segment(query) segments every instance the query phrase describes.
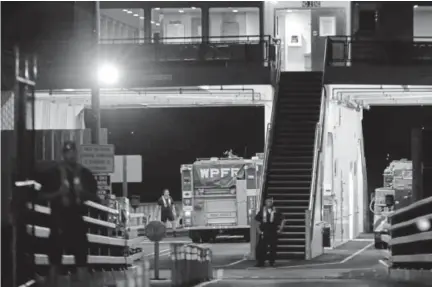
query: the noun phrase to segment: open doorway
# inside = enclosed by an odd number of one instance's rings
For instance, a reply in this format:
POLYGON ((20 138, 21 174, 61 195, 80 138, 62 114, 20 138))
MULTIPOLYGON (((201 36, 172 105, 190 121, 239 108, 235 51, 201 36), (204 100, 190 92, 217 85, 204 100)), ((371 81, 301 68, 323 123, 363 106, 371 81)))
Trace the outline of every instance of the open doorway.
POLYGON ((346 25, 345 9, 341 8, 319 8, 315 9, 277 9, 275 15, 275 34, 277 38, 281 39, 282 67, 282 71, 322 71, 325 51, 325 40, 327 36, 345 35, 346 25))

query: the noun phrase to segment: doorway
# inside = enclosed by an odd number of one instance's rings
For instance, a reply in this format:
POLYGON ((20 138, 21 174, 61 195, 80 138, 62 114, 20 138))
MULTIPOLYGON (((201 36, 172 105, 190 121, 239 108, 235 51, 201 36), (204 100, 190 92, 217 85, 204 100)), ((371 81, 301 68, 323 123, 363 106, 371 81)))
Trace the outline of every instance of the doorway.
POLYGON ((341 8, 318 8, 314 9, 277 9, 275 15, 275 34, 277 38, 281 40, 282 71, 322 71, 323 69, 326 37, 330 36, 345 35, 346 31, 346 18, 345 9, 341 8))

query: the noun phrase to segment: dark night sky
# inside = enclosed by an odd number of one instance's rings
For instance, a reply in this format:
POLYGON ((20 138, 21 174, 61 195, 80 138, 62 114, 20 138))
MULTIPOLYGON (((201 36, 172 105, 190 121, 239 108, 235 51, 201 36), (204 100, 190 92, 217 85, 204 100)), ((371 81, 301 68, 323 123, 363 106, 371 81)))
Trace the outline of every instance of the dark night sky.
POLYGON ((368 111, 364 111, 363 126, 363 130, 365 142, 365 150, 368 173, 368 178, 369 192, 378 187, 381 187, 383 182, 382 175, 383 171, 390 161, 404 158, 411 159, 411 132, 412 128, 421 127, 432 127, 432 106, 425 107, 417 106, 404 106, 402 107, 373 107, 368 111), (389 161, 385 160, 388 153, 390 156, 389 161))
MULTIPOLYGON (((141 155, 143 160, 143 183, 129 183, 129 194, 140 194, 143 201, 153 201, 159 196, 162 189, 166 187, 170 189, 174 199, 180 199, 180 165, 191 163, 198 157, 207 157, 222 156, 224 151, 231 149, 240 156, 249 157, 258 152, 263 152, 264 144, 264 109, 260 107, 225 107, 221 108, 174 108, 152 109, 134 109, 104 110, 101 115, 101 126, 109 130, 109 143, 114 144, 118 155, 126 154, 135 155, 141 155)), ((121 184, 116 184, 112 187, 117 194, 121 194, 121 184)))

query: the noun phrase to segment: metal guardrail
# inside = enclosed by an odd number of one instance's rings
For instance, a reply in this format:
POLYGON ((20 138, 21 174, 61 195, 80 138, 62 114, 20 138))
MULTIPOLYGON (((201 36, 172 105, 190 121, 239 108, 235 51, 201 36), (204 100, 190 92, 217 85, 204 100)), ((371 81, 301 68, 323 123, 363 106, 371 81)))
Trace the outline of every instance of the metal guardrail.
POLYGON ((415 37, 412 41, 398 40, 386 40, 364 39, 352 36, 334 36, 328 38, 327 50, 325 56, 325 66, 338 67, 349 67, 354 65, 363 64, 376 66, 383 65, 432 65, 432 37, 415 37))
POLYGON ((171 277, 171 286, 176 287, 193 286, 202 282, 209 281, 213 278, 212 257, 212 253, 211 249, 205 246, 191 244, 173 243, 171 245, 171 258, 172 262, 171 277))
POLYGON ((389 230, 391 239, 389 244, 391 253, 390 260, 392 269, 425 270, 432 272, 432 197, 429 197, 396 211, 390 217, 390 226, 389 230))
MULTIPOLYGON (((250 36, 228 37, 212 37, 162 38, 157 41, 154 39, 136 38, 128 39, 101 39, 99 46, 100 58, 117 59, 118 62, 129 65, 137 65, 145 63, 153 63, 166 62, 173 63, 177 62, 183 65, 195 63, 210 62, 227 61, 235 63, 241 62, 247 64, 261 64, 265 67, 270 67, 272 62, 276 60, 272 55, 272 47, 276 45, 271 36, 265 36, 254 35, 250 36)), ((54 43, 45 42, 38 45, 38 51, 39 63, 42 70, 52 67, 58 67, 67 63, 73 67, 80 65, 89 65, 89 60, 94 58, 94 51, 88 48, 80 47, 73 43, 68 42, 54 43)))
MULTIPOLYGON (((88 239, 91 244, 88 256, 88 262, 91 268, 98 268, 98 265, 110 266, 114 269, 123 268, 134 263, 134 262, 142 257, 142 251, 139 245, 144 239, 144 237, 139 237, 129 238, 124 231, 131 227, 119 228, 118 224, 108 219, 108 214, 118 217, 120 211, 89 201, 84 204, 88 207, 87 216, 84 216, 84 220, 88 225, 88 239), (124 229, 121 236, 117 236, 119 229, 124 229)), ((48 265, 48 256, 44 254, 47 248, 45 239, 49 237, 50 229, 44 226, 49 218, 51 211, 50 207, 35 204, 35 207, 28 203, 28 208, 34 211, 31 222, 27 226, 27 232, 34 235, 36 243, 35 246, 35 265, 48 265)), ((68 265, 74 265, 75 261, 73 255, 63 255, 63 264, 68 265)))

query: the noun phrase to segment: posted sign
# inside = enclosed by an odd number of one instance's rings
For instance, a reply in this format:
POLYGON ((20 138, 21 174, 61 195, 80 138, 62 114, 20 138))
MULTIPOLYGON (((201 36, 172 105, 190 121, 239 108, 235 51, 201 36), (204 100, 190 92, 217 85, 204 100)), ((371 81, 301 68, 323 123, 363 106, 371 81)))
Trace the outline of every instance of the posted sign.
POLYGON ((80 160, 81 164, 89 169, 96 174, 108 174, 114 172, 114 145, 80 145, 80 160))
POLYGON ((105 198, 107 194, 111 194, 111 187, 110 176, 108 175, 103 175, 99 174, 94 176, 97 182, 98 191, 98 195, 103 199, 105 198))

